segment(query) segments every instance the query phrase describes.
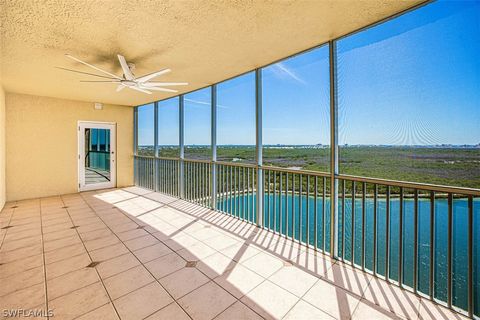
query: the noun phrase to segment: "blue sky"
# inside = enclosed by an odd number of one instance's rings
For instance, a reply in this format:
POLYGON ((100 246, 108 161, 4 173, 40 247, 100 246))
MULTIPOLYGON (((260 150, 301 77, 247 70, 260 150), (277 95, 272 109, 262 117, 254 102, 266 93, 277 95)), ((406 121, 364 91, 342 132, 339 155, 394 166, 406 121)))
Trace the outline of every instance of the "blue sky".
MULTIPOLYGON (((337 70, 339 125, 339 144, 357 144, 421 145, 438 144, 480 144, 480 1, 437 1, 400 17, 343 39, 337 42, 337 70)), ((263 69, 263 144, 329 144, 329 88, 328 47, 324 46, 263 69)), ((218 120, 217 138, 218 144, 244 144, 251 145, 255 143, 255 103, 254 74, 250 73, 218 85, 218 120)), ((210 144, 210 88, 185 95, 185 144, 210 144)), ((160 144, 178 144, 178 100, 174 98, 160 103, 160 144)), ((153 144, 153 109, 150 105, 139 110, 139 144, 153 144)))

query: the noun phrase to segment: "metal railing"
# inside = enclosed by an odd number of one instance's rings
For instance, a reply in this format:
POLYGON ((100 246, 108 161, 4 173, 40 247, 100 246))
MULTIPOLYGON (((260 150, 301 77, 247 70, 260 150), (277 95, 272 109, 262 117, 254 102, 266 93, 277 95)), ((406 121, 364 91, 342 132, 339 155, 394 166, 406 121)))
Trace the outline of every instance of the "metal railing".
POLYGON ((479 290, 478 277, 480 250, 479 234, 480 226, 480 190, 343 175, 334 175, 339 189, 331 193, 331 174, 327 173, 234 163, 202 160, 184 160, 135 156, 135 183, 140 186, 178 197, 184 193, 184 199, 258 225, 323 252, 329 255, 332 235, 335 245, 334 258, 342 261, 429 299, 472 317, 479 314, 480 300, 475 293, 479 290), (259 197, 264 200, 259 213, 256 205, 259 197), (261 195, 257 194, 258 178, 263 188, 261 195), (211 181, 213 169, 216 173, 216 182, 211 181), (330 213, 336 212, 333 222, 330 213))

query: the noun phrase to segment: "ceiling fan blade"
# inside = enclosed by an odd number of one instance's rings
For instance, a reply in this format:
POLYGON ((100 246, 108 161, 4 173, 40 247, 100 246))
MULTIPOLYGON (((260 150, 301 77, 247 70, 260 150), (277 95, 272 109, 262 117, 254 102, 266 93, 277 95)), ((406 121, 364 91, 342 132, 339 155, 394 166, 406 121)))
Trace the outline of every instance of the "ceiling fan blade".
POLYGON ((70 69, 65 68, 61 67, 56 67, 56 68, 72 72, 83 74, 99 77, 109 79, 114 79, 116 78, 108 77, 104 76, 91 73, 84 72, 70 69))
POLYGON ((119 54, 117 54, 117 56, 124 74, 126 79, 129 80, 133 80, 134 78, 134 76, 131 71, 126 61, 125 57, 119 54))
POLYGON ((136 90, 144 93, 151 94, 153 93, 147 90, 142 89, 137 87, 132 87, 134 86, 130 87, 128 87, 134 90, 136 90))
POLYGON ((141 84, 144 86, 149 86, 147 87, 154 86, 180 86, 187 85, 190 83, 182 82, 146 82, 141 84))
POLYGON ((121 84, 117 86, 116 91, 117 92, 119 92, 125 88, 125 86, 121 84))
POLYGON ((101 69, 95 66, 81 60, 68 54, 65 55, 65 56, 73 60, 83 64, 94 69, 110 76, 116 79, 122 80, 122 78, 118 77, 118 76, 111 73, 107 71, 101 69))
POLYGON ((170 92, 175 93, 179 91, 177 90, 169 89, 165 88, 153 87, 146 87, 142 86, 142 88, 149 90, 156 91, 170 92))
POLYGON ((139 82, 147 82, 147 81, 156 77, 170 72, 172 70, 167 68, 159 71, 148 74, 141 77, 135 79, 139 82))
POLYGON ((102 83, 118 83, 121 81, 117 80, 80 80, 80 82, 85 82, 102 83))

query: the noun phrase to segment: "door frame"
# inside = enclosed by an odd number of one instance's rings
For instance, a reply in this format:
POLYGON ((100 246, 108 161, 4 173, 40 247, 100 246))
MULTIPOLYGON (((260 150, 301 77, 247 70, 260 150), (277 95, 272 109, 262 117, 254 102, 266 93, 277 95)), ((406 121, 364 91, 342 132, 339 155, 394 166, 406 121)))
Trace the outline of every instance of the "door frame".
POLYGON ((117 187, 116 186, 116 175, 117 171, 116 162, 116 122, 83 121, 78 121, 77 126, 78 138, 77 142, 78 150, 78 191, 84 191, 117 187), (85 137, 84 132, 86 128, 95 129, 110 129, 110 180, 109 182, 90 184, 85 184, 85 137))

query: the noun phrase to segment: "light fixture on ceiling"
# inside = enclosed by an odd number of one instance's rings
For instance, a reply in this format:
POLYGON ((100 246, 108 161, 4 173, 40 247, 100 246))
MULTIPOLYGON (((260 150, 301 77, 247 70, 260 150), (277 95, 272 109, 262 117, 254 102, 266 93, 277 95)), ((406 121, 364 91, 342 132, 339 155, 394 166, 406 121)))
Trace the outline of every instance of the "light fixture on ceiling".
POLYGON ((118 92, 126 88, 128 88, 148 94, 152 94, 152 91, 157 91, 170 92, 174 93, 179 91, 163 87, 189 85, 185 82, 163 82, 149 81, 154 78, 170 72, 172 70, 168 68, 158 71, 136 78, 133 72, 135 65, 126 61, 125 57, 119 54, 117 56, 123 72, 122 77, 118 76, 79 59, 68 54, 64 55, 70 59, 71 59, 105 74, 106 75, 101 75, 79 71, 61 67, 57 67, 63 70, 99 77, 104 78, 109 80, 82 80, 79 82, 106 83, 114 83, 118 84, 116 91, 118 92))

